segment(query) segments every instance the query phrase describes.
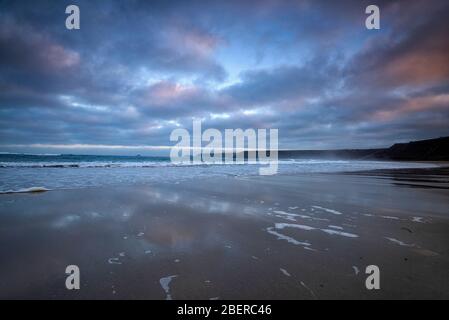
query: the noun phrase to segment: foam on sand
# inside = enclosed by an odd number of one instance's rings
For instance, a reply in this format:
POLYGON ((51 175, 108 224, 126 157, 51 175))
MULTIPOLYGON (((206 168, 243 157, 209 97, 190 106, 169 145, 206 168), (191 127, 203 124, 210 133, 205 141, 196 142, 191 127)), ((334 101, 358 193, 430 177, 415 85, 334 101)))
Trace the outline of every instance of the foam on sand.
POLYGON ((169 288, 170 282, 175 278, 179 276, 177 275, 173 275, 165 277, 159 279, 159 281, 161 286, 165 292, 166 294, 166 300, 172 300, 172 298, 170 292, 170 286, 169 288))
POLYGON ((318 206, 312 206, 312 208, 324 211, 330 213, 337 215, 342 215, 342 213, 336 210, 326 208, 318 206))
POLYGON ((278 210, 273 211, 274 213, 284 215, 295 217, 300 215, 297 214, 291 213, 288 213, 284 211, 278 210))
POLYGON ((317 298, 314 292, 302 281, 300 281, 301 286, 305 288, 307 290, 308 290, 312 297, 315 299, 317 298))
POLYGON ((317 229, 314 227, 309 226, 305 225, 296 224, 278 223, 276 223, 275 226, 275 228, 281 230, 287 227, 294 228, 295 228, 308 231, 317 229))
POLYGON ((339 226, 332 225, 328 225, 329 228, 340 230, 343 230, 343 228, 339 226))
POLYGON ((23 193, 38 193, 50 191, 52 190, 44 187, 31 187, 29 188, 20 189, 18 190, 14 190, 0 191, 0 194, 6 194, 23 193))
POLYGON ((312 245, 311 244, 307 242, 302 242, 297 240, 293 238, 280 233, 274 230, 273 231, 274 227, 270 227, 266 229, 268 233, 273 235, 277 236, 278 240, 284 240, 292 244, 302 246, 303 246, 305 250, 307 248, 312 245))
POLYGON ((328 234, 333 235, 338 235, 351 238, 358 238, 359 236, 355 234, 339 231, 331 229, 319 229, 322 231, 328 234))
POLYGON ((386 239, 401 246, 410 247, 414 247, 417 245, 413 244, 408 244, 396 239, 388 237, 385 237, 385 239, 386 239))
POLYGON ((280 271, 286 276, 291 277, 291 274, 290 276, 289 272, 282 268, 280 268, 280 271))
POLYGON ((385 219, 396 220, 401 220, 397 217, 393 216, 380 216, 385 219))
POLYGON ((276 213, 276 217, 291 221, 295 221, 297 220, 293 217, 299 217, 299 215, 298 214, 288 213, 284 211, 276 210, 275 209, 274 213, 276 213))
MULTIPOLYGON (((300 214, 289 213, 284 211, 276 210, 272 212, 274 212, 276 217, 284 219, 290 221, 298 221, 293 217, 298 217, 298 218, 314 220, 319 221, 330 221, 327 219, 317 218, 306 215, 300 214)), ((271 215, 271 213, 267 213, 270 215, 271 215)))
POLYGON ((305 225, 295 224, 280 223, 276 223, 274 228, 281 230, 285 228, 295 228, 307 231, 318 230, 319 230, 328 234, 333 235, 338 235, 351 238, 355 238, 359 237, 358 235, 335 230, 331 229, 321 229, 305 225))
POLYGON ((357 275, 359 274, 359 270, 357 266, 352 266, 352 267, 356 276, 357 275))
POLYGON ((119 258, 110 258, 109 260, 108 258, 108 263, 111 264, 115 264, 120 265, 123 263, 119 261, 119 258))

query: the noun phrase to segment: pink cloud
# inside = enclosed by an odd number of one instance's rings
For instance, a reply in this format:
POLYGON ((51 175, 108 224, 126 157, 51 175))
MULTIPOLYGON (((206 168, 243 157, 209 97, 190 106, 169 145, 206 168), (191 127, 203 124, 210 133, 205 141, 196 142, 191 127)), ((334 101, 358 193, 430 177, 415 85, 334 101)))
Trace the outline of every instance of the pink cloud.
POLYGON ((38 70, 42 72, 53 72, 77 66, 80 62, 80 55, 73 50, 69 49, 58 43, 47 35, 24 25, 19 25, 9 19, 0 23, 0 46, 2 49, 2 63, 24 68, 28 68, 32 70, 38 70))
POLYGON ((186 54, 190 54, 204 58, 210 57, 216 49, 222 40, 218 37, 208 32, 202 30, 190 28, 184 28, 180 27, 173 27, 166 31, 165 34, 168 45, 177 51, 186 54))
POLYGON ((444 109, 449 109, 449 94, 441 94, 435 95, 421 97, 411 98, 406 100, 402 103, 396 106, 392 106, 391 110, 382 110, 372 113, 371 118, 372 119, 383 122, 390 121, 403 116, 407 114, 427 111, 431 110, 444 109))
POLYGON ((386 75, 387 78, 396 79, 397 82, 417 85, 436 82, 446 79, 449 75, 449 56, 447 52, 443 51, 428 51, 424 52, 410 52, 396 58, 388 62, 385 69, 386 75))

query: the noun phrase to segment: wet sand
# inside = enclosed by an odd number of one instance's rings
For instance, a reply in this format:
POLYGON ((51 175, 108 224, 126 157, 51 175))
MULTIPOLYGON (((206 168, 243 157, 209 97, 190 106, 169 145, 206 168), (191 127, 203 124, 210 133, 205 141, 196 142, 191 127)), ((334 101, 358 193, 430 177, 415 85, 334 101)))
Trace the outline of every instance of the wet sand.
POLYGON ((207 178, 171 184, 52 191, 38 194, 9 194, 0 196, 0 299, 320 299, 449 299, 449 191, 447 170, 412 172, 388 171, 351 174, 308 174, 287 176, 207 178), (73 264, 79 266, 81 273, 81 290, 68 291, 65 287, 65 267, 73 264), (380 290, 366 290, 365 285, 365 267, 376 264, 380 269, 380 290))

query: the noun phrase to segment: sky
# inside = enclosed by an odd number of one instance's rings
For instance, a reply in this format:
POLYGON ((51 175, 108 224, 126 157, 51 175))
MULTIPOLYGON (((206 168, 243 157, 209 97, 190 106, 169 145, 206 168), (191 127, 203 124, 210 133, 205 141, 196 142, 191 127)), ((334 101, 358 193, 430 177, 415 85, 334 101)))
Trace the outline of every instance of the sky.
POLYGON ((385 147, 395 143, 449 135, 449 2, 445 0, 423 1, 419 0, 289 1, 274 0, 128 1, 46 1, 0 0, 0 152, 119 154, 145 154, 172 146, 169 134, 176 128, 191 128, 193 119, 203 120, 203 128, 232 129, 278 129, 280 149, 325 149, 385 147), (80 7, 80 30, 67 30, 65 7, 74 3, 80 7), (380 30, 367 30, 365 9, 370 3, 380 7, 380 30))

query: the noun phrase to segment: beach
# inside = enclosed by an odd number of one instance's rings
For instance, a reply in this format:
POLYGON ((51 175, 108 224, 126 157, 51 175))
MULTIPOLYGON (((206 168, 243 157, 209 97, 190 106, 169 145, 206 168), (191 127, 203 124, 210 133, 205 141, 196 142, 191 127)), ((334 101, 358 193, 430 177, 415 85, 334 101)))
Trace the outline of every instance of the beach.
POLYGON ((185 180, 132 185, 100 186, 35 193, 0 194, 0 299, 289 299, 449 299, 449 216, 447 209, 449 198, 448 169, 432 169, 387 170, 350 173, 301 173, 270 176, 234 176, 200 177, 185 180), (78 265, 81 276, 81 290, 67 290, 65 268, 69 265, 78 265), (380 290, 367 290, 365 268, 374 264, 380 269, 380 290))

